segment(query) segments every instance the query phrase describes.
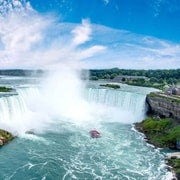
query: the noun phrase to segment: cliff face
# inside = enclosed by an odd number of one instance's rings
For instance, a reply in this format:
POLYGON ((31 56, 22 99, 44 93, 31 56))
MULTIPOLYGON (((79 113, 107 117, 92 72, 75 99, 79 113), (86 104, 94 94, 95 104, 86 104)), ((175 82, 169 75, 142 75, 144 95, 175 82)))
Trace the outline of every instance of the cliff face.
POLYGON ((163 117, 170 117, 176 119, 180 124, 180 100, 178 98, 169 96, 163 94, 157 93, 151 93, 147 96, 146 100, 150 107, 150 110, 149 110, 151 114, 156 114, 163 117))

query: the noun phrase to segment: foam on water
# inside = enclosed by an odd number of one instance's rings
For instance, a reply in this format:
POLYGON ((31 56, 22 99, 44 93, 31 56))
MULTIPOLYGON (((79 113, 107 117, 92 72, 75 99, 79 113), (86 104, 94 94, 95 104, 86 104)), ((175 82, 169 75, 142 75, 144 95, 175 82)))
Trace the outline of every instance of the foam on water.
POLYGON ((81 136, 77 135, 71 136, 70 140, 70 144, 75 148, 79 149, 78 153, 74 156, 72 156, 68 168, 67 172, 71 172, 68 177, 71 177, 72 171, 78 177, 84 177, 95 178, 99 177, 100 179, 109 178, 122 178, 129 177, 129 179, 133 179, 133 177, 136 179, 161 179, 166 173, 166 169, 160 164, 164 164, 163 159, 164 155, 159 155, 159 151, 154 151, 154 148, 146 146, 144 141, 142 137, 139 137, 138 133, 130 131, 130 126, 116 123, 108 123, 110 124, 105 123, 100 130, 102 134, 101 140, 87 138, 85 131, 81 136), (158 166, 160 168, 157 170, 158 166), (146 154, 146 156, 143 155, 146 154), (83 174, 80 173, 83 172, 83 174))

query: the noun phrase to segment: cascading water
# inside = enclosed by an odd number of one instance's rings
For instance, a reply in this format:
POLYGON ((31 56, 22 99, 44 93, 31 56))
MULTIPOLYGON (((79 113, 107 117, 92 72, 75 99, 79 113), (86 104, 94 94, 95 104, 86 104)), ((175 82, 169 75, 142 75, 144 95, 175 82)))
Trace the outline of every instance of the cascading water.
MULTIPOLYGON (((89 88, 87 98, 89 102, 94 102, 99 104, 103 104, 108 110, 109 107, 113 107, 115 108, 119 111, 119 115, 121 115, 121 113, 126 113, 130 115, 132 119, 130 121, 131 122, 139 121, 143 119, 145 115, 146 110, 145 101, 146 96, 147 95, 134 92, 130 92, 118 90, 94 88, 89 88)), ((128 121, 125 123, 129 123, 130 122, 128 121)), ((121 122, 120 118, 119 121, 120 122, 121 122)))
MULTIPOLYGON (((72 107, 67 107, 71 110, 69 112, 73 113, 73 109, 77 110, 75 105, 80 105, 80 107, 84 108, 88 111, 85 111, 87 117, 84 117, 84 121, 86 124, 88 120, 94 121, 92 120, 95 118, 101 122, 106 120, 109 121, 115 121, 128 124, 133 122, 142 120, 145 115, 145 99, 146 95, 144 94, 109 89, 95 88, 86 88, 85 93, 84 100, 80 99, 75 101, 77 103, 72 107)), ((21 133, 29 130, 30 129, 36 129, 38 122, 44 124, 46 123, 45 119, 49 116, 48 110, 50 107, 42 103, 46 103, 52 105, 50 100, 42 101, 41 90, 43 89, 35 87, 23 88, 17 88, 17 95, 5 97, 0 98, 0 122, 2 127, 11 128, 11 132, 13 128, 17 133, 21 133), (36 122, 32 119, 37 119, 35 118, 39 118, 36 122), (40 118, 45 120, 41 122, 40 118), (46 113, 43 112, 46 110, 46 113)), ((65 111, 62 105, 66 103, 60 99, 61 103, 57 104, 58 108, 51 106, 51 110, 57 113, 57 109, 63 118, 63 113, 61 114, 62 110, 65 111)), ((78 119, 70 114, 64 113, 64 118, 67 118, 75 123, 78 123, 78 119)), ((85 109, 81 109, 82 115, 85 109)), ((54 116, 51 112, 50 115, 54 116)), ((76 114, 80 113, 76 111, 76 114)), ((69 97, 69 94, 66 95, 69 97)), ((65 94, 63 96, 65 97, 65 94)))
POLYGON ((30 118, 31 120, 33 116, 33 112, 28 104, 27 98, 29 97, 31 99, 33 96, 31 88, 27 89, 26 87, 24 90, 19 89, 18 91, 17 89, 17 95, 12 95, 5 97, 1 97, 0 100, 0 124, 2 128, 9 130, 15 134, 19 134, 23 133, 29 129, 26 128, 31 128, 27 125, 29 124, 32 124, 32 122, 30 123, 30 118), (27 92, 27 91, 29 92, 25 94, 28 96, 24 96, 25 92, 27 92))

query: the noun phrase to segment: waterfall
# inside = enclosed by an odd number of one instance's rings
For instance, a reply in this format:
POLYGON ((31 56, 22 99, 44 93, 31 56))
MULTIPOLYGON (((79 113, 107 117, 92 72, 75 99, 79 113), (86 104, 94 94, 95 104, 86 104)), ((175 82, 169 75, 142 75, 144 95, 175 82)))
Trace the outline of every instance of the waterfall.
POLYGON ((37 91, 38 92, 36 88, 21 88, 17 89, 17 95, 5 96, 0 98, 0 128, 8 130, 15 134, 27 131, 28 130, 31 128, 33 128, 33 122, 30 122, 34 116, 34 113, 32 109, 31 108, 31 100, 33 96, 37 95, 37 91))
POLYGON ((41 93, 42 93, 40 89, 36 87, 30 87, 26 88, 17 88, 17 94, 19 95, 14 95, 0 98, 0 126, 5 129, 12 131, 14 130, 19 133, 22 133, 30 129, 40 129, 48 124, 50 120, 64 117, 68 119, 74 123, 78 123, 78 121, 85 124, 88 121, 94 122, 98 120, 102 122, 106 121, 116 121, 124 123, 132 123, 136 121, 140 121, 144 118, 146 110, 145 105, 145 99, 146 95, 142 93, 124 91, 120 90, 107 89, 95 88, 87 88, 85 91, 85 95, 82 99, 76 100, 76 104, 81 108, 74 107, 74 102, 72 102, 73 107, 69 107, 68 114, 63 107, 59 106, 64 104, 64 102, 60 103, 53 108, 51 102, 50 104, 50 99, 45 98, 41 93))
POLYGON ((119 113, 119 115, 123 112, 125 112, 130 115, 133 116, 131 122, 134 121, 140 121, 145 117, 146 109, 145 101, 146 97, 146 94, 143 93, 131 92, 126 91, 109 89, 93 88, 89 88, 87 92, 86 93, 86 97, 89 103, 90 102, 94 102, 98 104, 101 104, 107 108, 113 107, 117 109, 119 113))

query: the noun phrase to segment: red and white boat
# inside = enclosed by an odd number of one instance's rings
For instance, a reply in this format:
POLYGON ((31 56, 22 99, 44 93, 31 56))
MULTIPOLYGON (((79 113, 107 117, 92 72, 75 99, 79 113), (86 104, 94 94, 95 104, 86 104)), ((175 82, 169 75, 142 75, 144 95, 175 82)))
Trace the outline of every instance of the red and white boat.
POLYGON ((92 130, 89 132, 92 138, 99 138, 100 137, 100 133, 96 130, 92 130))

